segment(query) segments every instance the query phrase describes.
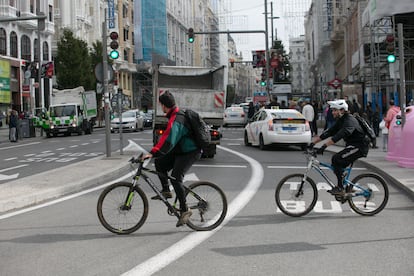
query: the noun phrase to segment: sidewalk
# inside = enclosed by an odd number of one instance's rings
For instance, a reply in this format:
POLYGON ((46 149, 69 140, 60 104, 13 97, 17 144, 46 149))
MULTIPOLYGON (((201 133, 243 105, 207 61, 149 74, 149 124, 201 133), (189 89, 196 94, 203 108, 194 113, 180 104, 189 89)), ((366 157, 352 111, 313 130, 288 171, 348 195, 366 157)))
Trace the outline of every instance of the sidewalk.
MULTIPOLYGON (((0 185, 0 213, 2 213, 37 204, 79 191, 88 188, 94 187, 115 179, 129 172, 130 168, 128 161, 132 155, 138 154, 125 148, 123 156, 118 153, 112 153, 110 157, 102 156, 46 172, 8 182, 0 185)), ((377 149, 371 149, 367 157, 359 159, 374 171, 383 172, 400 185, 410 196, 414 197, 414 168, 407 168, 399 167, 396 162, 390 162, 385 159, 386 153, 382 151, 382 137, 377 137, 377 149)), ((9 146, 13 146, 38 139, 46 139, 38 136, 35 138, 25 138, 17 143, 10 143, 7 138, 8 130, 3 127, 0 130, 0 148, 9 146)), ((343 147, 335 145, 330 147, 326 150, 336 152, 342 149, 343 147)))

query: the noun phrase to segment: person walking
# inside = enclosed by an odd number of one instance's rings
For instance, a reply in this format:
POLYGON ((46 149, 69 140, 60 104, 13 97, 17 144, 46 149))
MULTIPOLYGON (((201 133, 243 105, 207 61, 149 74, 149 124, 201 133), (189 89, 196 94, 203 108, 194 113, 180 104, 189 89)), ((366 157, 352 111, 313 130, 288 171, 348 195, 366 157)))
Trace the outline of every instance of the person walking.
POLYGON ((17 142, 17 135, 18 117, 17 112, 14 110, 12 110, 10 115, 9 122, 9 138, 10 142, 17 142))
POLYGON ((312 123, 315 117, 314 110, 313 106, 309 104, 309 103, 306 99, 303 103, 302 108, 302 114, 308 122, 311 130, 312 136, 315 135, 315 131, 313 127, 313 123, 312 123))
MULTIPOLYGON (((176 225, 178 227, 186 224, 193 212, 187 207, 185 191, 183 185, 184 174, 190 169, 194 162, 198 160, 201 156, 201 149, 197 147, 193 137, 191 135, 191 127, 185 116, 185 113, 176 105, 174 97, 169 91, 166 91, 159 96, 159 103, 168 120, 167 127, 156 145, 151 149, 150 153, 143 156, 142 159, 155 158, 155 168, 158 173, 159 178, 162 185, 162 195, 167 198, 172 198, 172 194, 170 190, 167 175, 172 170, 171 176, 175 179, 171 181, 180 204, 180 217, 176 225)), ((156 200, 161 199, 158 195, 150 198, 156 200)))
POLYGON ((250 120, 253 116, 255 112, 255 107, 252 101, 250 101, 249 104, 248 112, 247 116, 248 114, 248 119, 250 120))
POLYGON ((391 122, 396 114, 399 112, 400 112, 400 107, 394 105, 394 101, 392 98, 389 102, 389 108, 384 119, 384 120, 386 124, 386 126, 389 130, 391 122))
POLYGON ((380 122, 379 127, 381 129, 382 137, 383 146, 382 148, 384 152, 386 152, 388 147, 388 131, 389 133, 387 126, 386 128, 386 123, 384 119, 380 122))

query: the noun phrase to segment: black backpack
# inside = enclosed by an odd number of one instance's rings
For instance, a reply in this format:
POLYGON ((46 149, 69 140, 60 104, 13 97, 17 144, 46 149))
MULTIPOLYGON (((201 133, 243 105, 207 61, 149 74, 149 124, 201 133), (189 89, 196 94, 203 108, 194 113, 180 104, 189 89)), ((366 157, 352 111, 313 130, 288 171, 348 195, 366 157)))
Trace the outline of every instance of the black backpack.
POLYGON ((193 138, 198 148, 203 149, 208 149, 211 139, 210 130, 208 126, 202 118, 200 117, 198 113, 190 109, 186 109, 185 112, 185 116, 191 128, 190 131, 193 138))
POLYGON ((357 120, 359 124, 363 130, 365 134, 365 135, 370 141, 374 145, 375 145, 376 137, 376 135, 373 129, 365 119, 357 114, 354 114, 354 116, 357 120))

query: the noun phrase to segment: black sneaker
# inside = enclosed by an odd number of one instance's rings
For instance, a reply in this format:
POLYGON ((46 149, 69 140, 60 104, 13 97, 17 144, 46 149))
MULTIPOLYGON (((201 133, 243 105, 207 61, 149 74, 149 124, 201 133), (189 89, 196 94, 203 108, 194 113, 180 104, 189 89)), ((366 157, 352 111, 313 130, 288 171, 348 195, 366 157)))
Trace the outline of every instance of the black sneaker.
POLYGON ((181 215, 176 225, 176 227, 178 227, 182 226, 187 223, 189 219, 192 214, 192 211, 188 209, 187 211, 181 213, 181 215))
POLYGON ((327 192, 333 195, 337 195, 341 196, 345 195, 345 192, 343 188, 341 187, 335 186, 335 187, 328 191, 327 192))
MULTIPOLYGON (((166 199, 171 198, 172 198, 172 192, 168 191, 163 191, 162 194, 166 199)), ((156 195, 150 198, 153 200, 161 200, 161 197, 158 195, 156 195)))

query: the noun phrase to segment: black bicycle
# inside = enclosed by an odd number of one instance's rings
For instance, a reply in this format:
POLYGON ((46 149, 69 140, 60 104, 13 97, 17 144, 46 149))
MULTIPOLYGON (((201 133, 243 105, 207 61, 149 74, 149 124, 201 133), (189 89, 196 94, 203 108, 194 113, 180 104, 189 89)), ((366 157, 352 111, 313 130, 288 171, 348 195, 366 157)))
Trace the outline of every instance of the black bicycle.
MULTIPOLYGON (((322 167, 327 168, 333 172, 333 167, 329 164, 321 162, 317 159, 316 149, 308 149, 305 153, 307 156, 307 165, 305 173, 298 173, 289 175, 283 178, 276 187, 275 194, 276 203, 279 209, 287 215, 297 217, 305 215, 313 209, 318 199, 318 188, 315 182, 309 175, 312 169, 318 172, 327 182, 332 188, 336 185, 329 179, 326 173, 322 171, 322 167)), ((348 201, 350 208, 360 215, 371 216, 376 214, 383 210, 387 203, 389 195, 388 187, 384 179, 379 175, 372 173, 366 173, 358 175, 351 182, 350 177, 353 164, 344 169, 343 185, 345 189, 345 195, 335 195, 335 199, 343 204, 348 201)))
MULTIPOLYGON (((158 175, 158 172, 150 169, 143 166, 142 154, 138 157, 133 157, 128 161, 132 164, 139 164, 131 182, 121 182, 115 183, 105 188, 99 197, 97 207, 98 218, 104 227, 111 232, 118 234, 129 234, 139 229, 147 219, 149 208, 147 196, 140 187, 139 180, 142 178, 161 199, 161 200, 167 207, 167 213, 172 216, 180 217, 177 196, 171 204, 162 194, 153 181, 145 172, 158 175)), ((187 205, 192 211, 192 215, 187 222, 187 226, 196 231, 206 231, 211 230, 219 226, 223 221, 227 212, 227 200, 225 194, 216 184, 205 181, 197 181, 188 186, 184 185, 186 196, 187 205)), ((170 180, 173 178, 168 176, 170 180)))

